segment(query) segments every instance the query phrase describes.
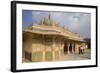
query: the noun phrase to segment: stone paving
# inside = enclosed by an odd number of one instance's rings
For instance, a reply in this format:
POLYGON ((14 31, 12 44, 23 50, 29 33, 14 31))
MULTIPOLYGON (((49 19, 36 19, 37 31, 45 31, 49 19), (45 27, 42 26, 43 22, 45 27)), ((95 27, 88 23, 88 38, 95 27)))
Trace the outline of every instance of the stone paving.
POLYGON ((61 61, 66 60, 64 61, 69 60, 84 60, 91 59, 91 55, 90 50, 85 51, 83 54, 66 54, 60 59, 61 61))

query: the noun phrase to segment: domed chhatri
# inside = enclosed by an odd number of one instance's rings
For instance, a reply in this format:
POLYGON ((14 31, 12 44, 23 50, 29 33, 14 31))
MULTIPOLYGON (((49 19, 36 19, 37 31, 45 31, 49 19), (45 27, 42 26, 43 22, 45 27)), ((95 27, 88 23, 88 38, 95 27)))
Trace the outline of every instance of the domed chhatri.
POLYGON ((39 24, 41 25, 42 23, 42 25, 53 26, 58 26, 58 23, 54 21, 53 20, 50 14, 49 14, 47 18, 45 16, 44 19, 41 20, 39 24))

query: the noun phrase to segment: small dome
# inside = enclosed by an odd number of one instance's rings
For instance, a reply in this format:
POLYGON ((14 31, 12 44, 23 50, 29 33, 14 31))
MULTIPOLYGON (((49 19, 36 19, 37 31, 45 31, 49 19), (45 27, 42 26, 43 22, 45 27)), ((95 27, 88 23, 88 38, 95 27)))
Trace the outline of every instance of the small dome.
POLYGON ((58 26, 60 25, 56 22, 52 20, 51 15, 48 15, 48 18, 44 18, 42 21, 41 20, 39 24, 42 24, 50 26, 58 26))
POLYGON ((52 23, 50 19, 48 19, 44 18, 43 24, 48 25, 52 25, 52 23))

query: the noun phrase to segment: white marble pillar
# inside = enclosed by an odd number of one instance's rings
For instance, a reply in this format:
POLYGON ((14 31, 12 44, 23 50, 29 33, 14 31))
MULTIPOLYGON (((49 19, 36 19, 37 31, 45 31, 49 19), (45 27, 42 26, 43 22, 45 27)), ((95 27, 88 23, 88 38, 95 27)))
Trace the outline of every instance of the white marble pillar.
POLYGON ((55 50, 54 50, 56 45, 55 42, 55 37, 53 37, 52 42, 53 43, 52 47, 52 51, 53 61, 55 61, 55 50))
POLYGON ((43 55, 42 58, 44 62, 45 60, 45 51, 43 51, 43 55))
MULTIPOLYGON (((44 40, 42 40, 42 42, 41 46, 43 50, 43 52, 42 55, 43 53, 42 60, 45 61, 45 57, 46 49, 44 40)), ((42 39, 44 39, 44 35, 42 35, 42 39)))
POLYGON ((70 49, 69 46, 70 48, 70 43, 67 43, 67 53, 70 54, 70 49))
POLYGON ((72 43, 72 53, 74 53, 74 43, 72 43))
POLYGON ((76 43, 75 42, 74 52, 77 53, 76 50, 77 52, 76 48, 77 49, 76 43))

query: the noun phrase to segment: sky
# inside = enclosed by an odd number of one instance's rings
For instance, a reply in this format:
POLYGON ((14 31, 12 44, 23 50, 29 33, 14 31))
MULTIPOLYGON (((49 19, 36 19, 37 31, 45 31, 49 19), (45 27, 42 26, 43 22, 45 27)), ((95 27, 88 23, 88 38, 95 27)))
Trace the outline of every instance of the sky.
POLYGON ((41 11, 27 10, 23 10, 22 13, 22 20, 23 28, 25 28, 31 25, 31 24, 38 23, 43 19, 48 17, 48 15, 52 15, 51 16, 52 19, 60 24, 60 26, 67 28, 71 31, 74 32, 79 33, 81 37, 86 38, 90 38, 91 36, 91 14, 90 13, 86 13, 72 12, 60 12, 46 11, 41 11))

